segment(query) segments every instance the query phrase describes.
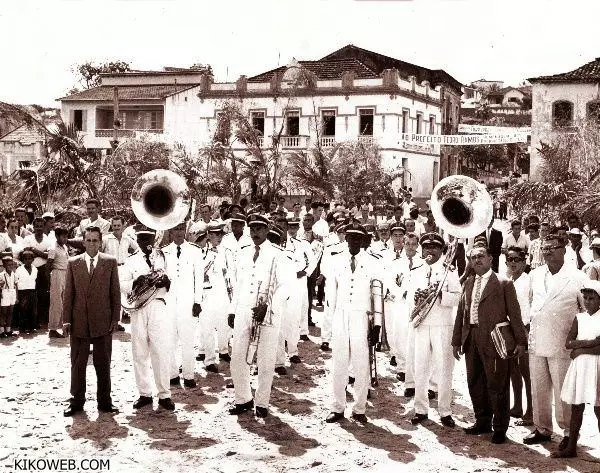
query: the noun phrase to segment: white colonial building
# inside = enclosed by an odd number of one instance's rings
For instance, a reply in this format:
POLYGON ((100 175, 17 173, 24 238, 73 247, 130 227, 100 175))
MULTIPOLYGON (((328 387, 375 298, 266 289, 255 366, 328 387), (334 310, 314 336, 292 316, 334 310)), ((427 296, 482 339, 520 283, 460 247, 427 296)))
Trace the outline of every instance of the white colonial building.
MULTIPOLYGON (((380 145, 386 167, 404 170, 403 179, 397 184, 412 187, 414 196, 428 198, 440 177, 456 172, 457 160, 439 146, 403 144, 401 133, 436 134, 457 134, 460 110, 461 84, 443 70, 432 70, 349 45, 318 60, 296 61, 253 77, 241 76, 235 83, 215 83, 213 76, 205 72, 179 70, 170 72, 134 73, 102 75, 102 86, 61 99, 64 119, 75 123, 85 136, 86 145, 93 148, 109 149, 113 135, 114 105, 113 97, 117 89, 122 128, 118 132, 120 137, 139 129, 162 134, 167 142, 184 144, 191 153, 210 143, 216 130, 220 112, 228 101, 235 101, 248 115, 248 119, 262 135, 261 146, 268 147, 273 137, 283 130, 280 142, 283 153, 311 148, 318 141, 323 148, 345 141, 360 141, 380 145), (308 78, 300 87, 296 80, 299 75, 308 78)), ((244 154, 244 147, 240 143, 238 151, 244 154)))
POLYGON ((580 127, 587 123, 600 123, 600 57, 570 72, 528 79, 532 84, 532 132, 530 174, 532 179, 540 179, 539 165, 542 158, 538 150, 542 142, 549 143, 559 134, 567 132, 573 132, 575 127, 580 127))

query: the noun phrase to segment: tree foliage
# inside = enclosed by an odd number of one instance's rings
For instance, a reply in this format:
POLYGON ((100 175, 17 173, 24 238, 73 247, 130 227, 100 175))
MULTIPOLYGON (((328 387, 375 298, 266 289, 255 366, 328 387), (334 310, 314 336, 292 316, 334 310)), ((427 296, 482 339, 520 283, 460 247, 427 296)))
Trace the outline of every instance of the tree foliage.
POLYGON ((475 168, 482 170, 500 170, 504 171, 512 168, 512 162, 508 157, 505 145, 467 145, 456 147, 460 158, 466 160, 469 166, 475 168))
POLYGON ((77 76, 77 81, 85 90, 100 85, 100 74, 105 73, 120 73, 130 71, 130 63, 120 60, 115 60, 102 63, 97 63, 90 61, 78 65, 73 68, 77 76))

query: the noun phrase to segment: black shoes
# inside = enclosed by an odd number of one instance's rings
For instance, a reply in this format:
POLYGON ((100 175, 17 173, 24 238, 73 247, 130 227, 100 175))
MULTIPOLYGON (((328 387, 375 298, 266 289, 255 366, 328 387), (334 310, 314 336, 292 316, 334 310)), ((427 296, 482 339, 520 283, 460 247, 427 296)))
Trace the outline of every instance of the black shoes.
POLYGON ((315 322, 311 319, 309 317, 308 326, 310 327, 314 327, 316 326, 315 322))
POLYGON ((405 374, 404 372, 401 372, 397 373, 396 377, 399 381, 404 382, 405 382, 405 374))
POLYGON ((348 380, 348 384, 350 385, 354 385, 355 381, 355 378, 351 376, 349 376, 348 380))
POLYGON ((152 405, 153 401, 152 397, 150 396, 141 396, 134 402, 133 407, 135 409, 139 409, 147 405, 152 405))
POLYGON ((205 354, 199 354, 196 356, 196 360, 199 361, 204 361, 205 359, 205 354))
POLYGON ((235 406, 234 407, 229 409, 229 414, 232 415, 239 415, 244 413, 254 408, 254 402, 255 401, 251 400, 247 402, 242 404, 235 404, 235 406))
POLYGON ((403 396, 406 397, 414 397, 415 395, 415 388, 405 388, 403 396))
POLYGON ((292 363, 296 364, 301 363, 301 360, 299 356, 297 355, 293 355, 295 356, 290 357, 289 361, 292 363))
POLYGON ((63 415, 66 417, 70 417, 74 415, 74 414, 78 412, 83 411, 83 406, 75 405, 71 405, 66 409, 64 410, 63 415))
POLYGON ((523 443, 527 445, 537 444, 549 441, 551 440, 551 436, 543 434, 536 429, 534 431, 523 439, 523 443))
POLYGON ((180 378, 178 375, 177 377, 171 378, 170 381, 170 385, 173 386, 179 386, 180 384, 180 378))
POLYGON ((223 354, 219 354, 219 359, 225 362, 229 363, 231 360, 231 356, 227 353, 223 354))
POLYGON ((437 392, 434 391, 430 389, 429 391, 428 389, 428 399, 432 400, 437 398, 437 392))
POLYGON ((280 375, 286 375, 287 373, 287 371, 285 367, 283 366, 279 366, 275 368, 275 373, 279 374, 280 375))
POLYGON ((162 398, 164 399, 159 399, 158 404, 165 409, 171 411, 175 410, 175 405, 172 400, 171 398, 162 398))
POLYGON ((218 373, 218 367, 213 363, 214 364, 210 364, 204 368, 208 372, 218 373))
POLYGON ((390 359, 390 366, 395 366, 393 367, 397 366, 397 361, 395 356, 392 356, 390 359))
POLYGON ((506 433, 503 431, 495 431, 492 436, 491 438, 491 442, 495 444, 500 444, 505 443, 506 439, 506 433))
POLYGON ((569 443, 569 436, 566 436, 560 441, 559 446, 559 450, 565 450, 567 447, 569 443))
POLYGON ((331 351, 331 349, 328 342, 323 342, 320 347, 321 350, 327 352, 331 351))
POLYGON ((463 430, 466 434, 471 435, 478 435, 492 432, 492 428, 488 425, 484 425, 475 423, 473 426, 465 428, 463 430))
POLYGON ((125 327, 123 325, 119 324, 117 326, 117 330, 120 331, 125 331, 125 327))
POLYGON ((332 423, 337 422, 344 418, 344 413, 332 412, 326 417, 325 422, 328 423, 332 423))
POLYGON ((184 379, 184 387, 189 388, 195 388, 197 385, 196 381, 193 379, 184 379))
POLYGON ((305 341, 310 341, 309 337, 307 336, 309 335, 301 335, 300 338, 300 340, 305 341))
POLYGON ((426 414, 422 414, 416 413, 412 419, 410 420, 411 424, 416 425, 417 425, 428 419, 428 415, 426 414))
POLYGON ((98 405, 98 411, 100 412, 107 413, 111 413, 115 414, 119 413, 119 409, 115 406, 112 404, 108 404, 110 405, 98 405))
POLYGON ((456 425, 455 421, 454 420, 451 415, 449 415, 447 416, 441 417, 441 421, 442 425, 443 425, 450 428, 454 428, 456 425))
POLYGON ((366 424, 368 421, 368 419, 366 415, 365 414, 353 413, 351 418, 362 424, 366 424))
POLYGON ((259 407, 258 405, 255 409, 255 413, 256 417, 261 418, 266 418, 268 415, 268 409, 264 407, 259 407))
POLYGON ((65 338, 65 336, 61 334, 57 331, 55 330, 50 330, 49 333, 49 338, 65 338))

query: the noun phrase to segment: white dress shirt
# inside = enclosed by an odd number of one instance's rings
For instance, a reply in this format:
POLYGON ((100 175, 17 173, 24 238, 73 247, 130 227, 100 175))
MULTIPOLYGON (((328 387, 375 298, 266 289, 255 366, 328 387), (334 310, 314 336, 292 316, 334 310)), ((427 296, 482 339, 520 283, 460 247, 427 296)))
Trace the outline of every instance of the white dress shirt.
POLYGON ((35 290, 36 286, 36 281, 38 272, 36 267, 32 265, 31 268, 31 273, 26 269, 23 264, 16 269, 15 274, 16 285, 18 290, 35 290))
POLYGON ((530 321, 530 303, 531 283, 531 279, 528 273, 523 272, 515 281, 513 278, 513 283, 516 291, 517 297, 520 307, 522 319, 524 325, 529 325, 530 321))
MULTIPOLYGON (((507 249, 513 246, 515 246, 523 249, 527 252, 530 244, 529 238, 525 234, 521 232, 518 237, 518 239, 515 238, 512 232, 504 237, 502 248, 507 249)), ((488 239, 489 242, 489 236, 488 239)))
POLYGON ((118 266, 124 264, 128 256, 139 249, 137 242, 129 236, 122 234, 120 241, 112 232, 102 239, 102 251, 115 257, 117 260, 118 266))
POLYGON ((472 324, 476 323, 473 316, 477 311, 477 321, 478 319, 478 307, 475 307, 474 303, 476 299, 476 291, 478 280, 479 278, 481 281, 481 285, 479 293, 479 300, 481 300, 481 296, 490 278, 492 273, 490 268, 484 275, 480 276, 476 275, 475 278, 471 299, 470 316, 470 323, 472 324))
POLYGON ((94 269, 96 269, 98 264, 98 254, 97 254, 93 257, 91 257, 86 251, 84 254, 84 259, 86 263, 88 271, 89 274, 90 270, 90 265, 93 260, 94 265, 94 269))

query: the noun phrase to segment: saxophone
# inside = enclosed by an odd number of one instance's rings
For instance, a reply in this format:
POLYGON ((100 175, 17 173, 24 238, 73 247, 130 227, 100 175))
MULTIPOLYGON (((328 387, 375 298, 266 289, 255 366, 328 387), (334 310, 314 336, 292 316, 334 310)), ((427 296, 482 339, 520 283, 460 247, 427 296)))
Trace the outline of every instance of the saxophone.
POLYGON ((152 261, 152 265, 149 274, 141 275, 134 281, 132 290, 128 295, 126 301, 121 304, 124 310, 139 310, 146 306, 158 296, 158 289, 157 285, 166 281, 168 287, 169 280, 164 269, 154 267, 158 256, 165 261, 164 254, 161 249, 154 249, 152 261))

